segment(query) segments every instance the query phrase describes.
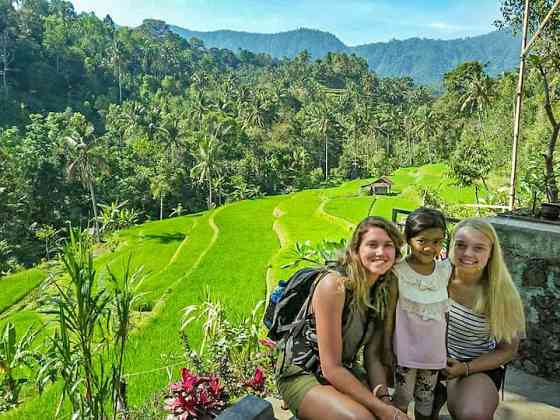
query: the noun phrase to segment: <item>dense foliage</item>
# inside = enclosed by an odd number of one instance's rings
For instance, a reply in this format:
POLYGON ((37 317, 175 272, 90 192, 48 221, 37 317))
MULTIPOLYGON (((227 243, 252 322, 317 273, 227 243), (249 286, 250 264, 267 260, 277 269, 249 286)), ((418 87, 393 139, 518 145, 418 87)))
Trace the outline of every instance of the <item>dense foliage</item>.
POLYGON ((249 33, 226 30, 207 32, 193 31, 175 26, 171 26, 172 30, 186 39, 194 37, 201 39, 208 47, 225 48, 234 51, 241 49, 257 53, 269 54, 275 58, 293 58, 306 49, 313 59, 325 57, 329 52, 355 54, 366 59, 371 70, 384 77, 395 77, 410 76, 415 82, 440 87, 442 75, 463 61, 475 61, 488 64, 487 71, 492 75, 497 75, 505 71, 510 71, 518 65, 520 38, 512 36, 510 31, 495 31, 489 34, 462 39, 446 40, 437 40, 418 38, 372 43, 355 46, 347 46, 331 33, 303 28, 291 31, 272 34, 249 33))
MULTIPOLYGON (((102 20, 91 14, 76 14, 71 3, 60 0, 0 1, 0 68, 3 77, 0 90, 0 271, 5 272, 51 255, 69 220, 73 226, 94 226, 102 232, 107 209, 135 209, 131 215, 109 210, 111 223, 121 225, 148 218, 162 218, 220 205, 224 202, 324 185, 343 179, 387 174, 394 168, 448 160, 463 183, 486 183, 488 173, 506 175, 510 155, 512 102, 516 80, 515 73, 491 78, 477 61, 461 64, 444 76, 444 94, 437 98, 408 78, 381 79, 369 70, 364 58, 335 52, 313 62, 306 51, 289 60, 276 60, 267 55, 208 48, 198 39, 186 40, 173 33, 163 21, 148 20, 138 28, 117 27, 108 15, 102 20), (473 147, 485 149, 476 159, 468 154, 473 147)), ((539 169, 540 154, 547 146, 541 139, 549 133, 538 66, 533 66, 528 75, 524 121, 526 129, 520 167, 531 158, 539 169)), ((528 197, 542 187, 521 174, 528 197)), ((550 65, 549 86, 557 95, 558 75, 550 65)), ((505 200, 497 193, 496 202, 505 200)))

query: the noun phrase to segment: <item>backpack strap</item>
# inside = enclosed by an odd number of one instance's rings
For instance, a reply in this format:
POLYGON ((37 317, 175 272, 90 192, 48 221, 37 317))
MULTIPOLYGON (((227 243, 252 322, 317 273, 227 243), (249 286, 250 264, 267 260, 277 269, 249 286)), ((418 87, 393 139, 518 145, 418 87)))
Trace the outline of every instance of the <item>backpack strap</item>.
MULTIPOLYGON (((310 308, 314 292, 320 280, 330 272, 327 270, 321 270, 318 274, 310 289, 308 296, 302 305, 300 309, 293 322, 287 325, 281 326, 276 330, 280 333, 288 332, 290 336, 297 335, 301 332, 310 308)), ((287 304, 288 302, 283 303, 287 304)))
MULTIPOLYGON (((293 358, 293 353, 294 339, 300 335, 305 325, 305 322, 309 312, 315 290, 321 279, 331 272, 328 268, 318 273, 317 277, 311 287, 309 294, 293 322, 284 328, 288 332, 282 340, 280 344, 280 349, 283 354, 282 363, 279 372, 283 372, 287 360, 291 362, 293 358)), ((315 363, 319 360, 318 354, 311 354, 309 359, 305 364, 305 369, 310 370, 315 363)), ((349 299, 346 294, 343 310, 343 314, 348 308, 349 299)), ((365 337, 365 333, 362 339, 362 341, 365 337)), ((344 319, 342 321, 344 324, 344 319)))
POLYGON ((322 270, 317 275, 317 277, 310 289, 309 294, 293 322, 282 327, 278 327, 278 332, 287 332, 281 340, 280 339, 279 346, 280 350, 283 354, 282 361, 279 371, 283 373, 287 359, 291 361, 293 357, 293 352, 294 340, 301 332, 305 324, 305 320, 309 312, 314 292, 320 280, 328 274, 330 270, 322 270))

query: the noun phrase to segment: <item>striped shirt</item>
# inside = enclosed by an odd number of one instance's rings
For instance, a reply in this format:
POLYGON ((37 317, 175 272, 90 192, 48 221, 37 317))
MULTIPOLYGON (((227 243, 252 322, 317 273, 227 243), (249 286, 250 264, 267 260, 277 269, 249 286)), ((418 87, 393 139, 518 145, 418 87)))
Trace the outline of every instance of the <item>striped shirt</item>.
POLYGON ((463 361, 469 361, 478 357, 483 354, 493 351, 496 347, 496 342, 489 332, 489 325, 486 316, 476 313, 471 309, 456 302, 450 299, 448 326, 448 356, 456 360, 463 361))

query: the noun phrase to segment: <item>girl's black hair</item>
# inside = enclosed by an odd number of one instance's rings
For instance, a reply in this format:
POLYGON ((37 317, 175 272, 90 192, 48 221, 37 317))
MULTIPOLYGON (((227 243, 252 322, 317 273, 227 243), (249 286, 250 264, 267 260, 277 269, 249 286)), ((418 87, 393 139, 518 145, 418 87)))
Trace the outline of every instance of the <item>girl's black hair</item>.
POLYGON ((406 220, 404 229, 405 237, 407 242, 412 238, 418 235, 421 231, 432 228, 441 228, 446 236, 447 234, 447 227, 444 214, 440 211, 432 208, 420 207, 410 213, 406 220))

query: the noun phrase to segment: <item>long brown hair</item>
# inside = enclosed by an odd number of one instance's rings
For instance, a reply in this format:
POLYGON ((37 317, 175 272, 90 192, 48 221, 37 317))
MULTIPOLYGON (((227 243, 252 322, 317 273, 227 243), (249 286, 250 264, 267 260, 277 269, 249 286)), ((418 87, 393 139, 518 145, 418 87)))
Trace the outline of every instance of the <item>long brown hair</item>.
MULTIPOLYGON (((339 264, 344 268, 346 273, 345 286, 353 292, 355 297, 354 301, 355 305, 365 308, 371 308, 375 310, 379 316, 383 316, 386 297, 386 291, 384 286, 379 284, 383 279, 381 278, 377 280, 373 298, 370 294, 370 290, 367 279, 367 273, 359 257, 359 248, 363 240, 364 235, 372 228, 379 228, 385 231, 394 244, 396 252, 395 261, 399 259, 401 255, 401 249, 404 242, 402 235, 396 225, 381 217, 373 216, 369 216, 360 222, 354 231, 351 239, 344 253, 339 260, 339 264)), ((382 276, 383 278, 391 275, 390 271, 382 276)))

